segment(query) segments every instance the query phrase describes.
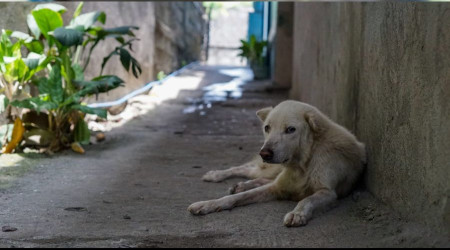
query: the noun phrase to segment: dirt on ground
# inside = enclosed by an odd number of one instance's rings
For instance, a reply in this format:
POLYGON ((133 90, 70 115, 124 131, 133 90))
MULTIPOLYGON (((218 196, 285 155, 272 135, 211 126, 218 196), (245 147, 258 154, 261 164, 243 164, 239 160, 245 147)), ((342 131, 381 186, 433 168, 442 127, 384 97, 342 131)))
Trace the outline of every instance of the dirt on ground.
POLYGON ((12 231, 0 232, 0 247, 450 247, 448 236, 436 234, 433 229, 401 218, 391 209, 377 200, 361 187, 348 197, 340 200, 332 209, 315 214, 312 220, 304 227, 288 228, 283 225, 283 216, 295 207, 296 203, 289 201, 276 201, 250 205, 204 216, 193 216, 186 209, 193 202, 221 197, 228 194, 228 188, 244 179, 232 179, 219 183, 201 182, 201 176, 209 170, 222 169, 241 164, 250 159, 259 151, 263 141, 260 123, 254 112, 260 108, 276 104, 287 98, 287 91, 273 88, 268 81, 248 81, 245 68, 215 67, 198 65, 147 95, 129 102, 129 108, 135 113, 114 117, 116 125, 96 124, 96 129, 107 128, 106 139, 102 142, 87 146, 85 156, 68 151, 49 156, 28 154, 0 156, 0 227, 16 228, 12 231))

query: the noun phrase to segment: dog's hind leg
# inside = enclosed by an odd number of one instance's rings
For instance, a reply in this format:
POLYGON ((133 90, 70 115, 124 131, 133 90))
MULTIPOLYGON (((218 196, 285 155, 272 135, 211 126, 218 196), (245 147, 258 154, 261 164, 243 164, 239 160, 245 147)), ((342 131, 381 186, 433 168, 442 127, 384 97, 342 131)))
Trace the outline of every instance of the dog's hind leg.
POLYGON ((223 210, 230 210, 235 207, 239 206, 243 206, 249 204, 274 200, 277 198, 277 193, 273 184, 269 184, 247 191, 238 194, 230 195, 223 197, 219 199, 206 201, 202 201, 191 204, 188 208, 189 212, 194 215, 203 215, 208 214, 214 212, 219 212, 223 210))
POLYGON ((284 224, 289 227, 306 225, 308 221, 312 217, 313 211, 319 208, 323 208, 329 205, 334 202, 338 198, 335 192, 331 190, 327 189, 322 189, 317 191, 313 194, 307 197, 300 201, 293 211, 289 212, 284 218, 284 224))
POLYGON ((262 178, 258 178, 256 179, 243 182, 240 182, 236 184, 232 187, 229 189, 230 194, 234 194, 239 193, 265 185, 273 181, 272 179, 262 178))
POLYGON ((251 161, 240 166, 234 167, 224 170, 215 170, 207 172, 202 178, 204 181, 211 182, 220 182, 226 179, 233 177, 242 177, 251 179, 258 178, 260 174, 261 170, 262 161, 258 160, 256 158, 251 161))

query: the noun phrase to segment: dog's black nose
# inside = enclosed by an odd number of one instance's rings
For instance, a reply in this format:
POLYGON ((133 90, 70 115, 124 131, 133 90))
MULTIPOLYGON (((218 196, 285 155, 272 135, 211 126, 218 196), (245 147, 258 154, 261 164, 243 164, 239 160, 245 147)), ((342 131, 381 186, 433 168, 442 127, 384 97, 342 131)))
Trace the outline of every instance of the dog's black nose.
POLYGON ((273 151, 269 149, 263 149, 260 151, 260 155, 264 161, 268 161, 272 160, 273 156, 273 151))

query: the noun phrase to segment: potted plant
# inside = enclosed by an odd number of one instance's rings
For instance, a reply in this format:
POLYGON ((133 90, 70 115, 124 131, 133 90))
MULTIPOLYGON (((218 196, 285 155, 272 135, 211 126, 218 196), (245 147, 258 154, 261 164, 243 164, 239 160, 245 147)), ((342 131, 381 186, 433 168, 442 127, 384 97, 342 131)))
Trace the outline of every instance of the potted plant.
POLYGON ((263 55, 264 49, 267 45, 267 41, 257 41, 256 36, 252 35, 249 40, 250 41, 241 40, 242 45, 239 48, 241 52, 239 55, 240 56, 247 59, 253 72, 255 79, 264 79, 268 77, 268 68, 265 62, 265 58, 263 55))

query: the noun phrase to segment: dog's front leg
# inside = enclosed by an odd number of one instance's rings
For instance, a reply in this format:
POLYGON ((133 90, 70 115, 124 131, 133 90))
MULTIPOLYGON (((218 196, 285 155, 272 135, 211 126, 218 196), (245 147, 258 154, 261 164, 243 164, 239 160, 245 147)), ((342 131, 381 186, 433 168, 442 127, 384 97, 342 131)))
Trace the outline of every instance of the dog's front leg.
POLYGON ((269 184, 244 192, 232 195, 229 195, 215 200, 203 201, 194 203, 187 208, 189 212, 195 215, 203 215, 224 210, 229 210, 237 206, 241 206, 254 203, 268 201, 277 199, 276 197, 273 184, 269 184))
POLYGON ((287 214, 284 218, 284 224, 289 227, 306 225, 309 219, 311 219, 313 212, 315 209, 327 206, 337 199, 337 195, 334 191, 326 189, 322 189, 317 191, 312 195, 305 198, 299 202, 295 209, 287 214))
POLYGON ((258 178, 256 179, 243 182, 239 182, 229 189, 230 194, 234 194, 239 193, 259 187, 267 184, 271 182, 273 182, 273 180, 264 178, 258 178))

